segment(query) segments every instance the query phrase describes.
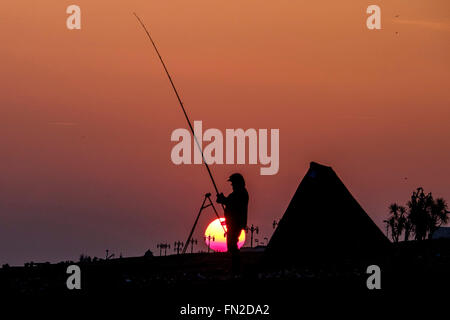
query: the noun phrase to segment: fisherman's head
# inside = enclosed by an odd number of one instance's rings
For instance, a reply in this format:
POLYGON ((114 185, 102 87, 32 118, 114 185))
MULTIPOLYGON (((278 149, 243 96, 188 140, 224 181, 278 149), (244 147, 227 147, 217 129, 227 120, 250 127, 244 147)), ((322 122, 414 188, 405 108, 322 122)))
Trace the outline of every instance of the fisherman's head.
POLYGON ((234 173, 229 177, 228 181, 230 181, 232 186, 233 190, 239 190, 245 188, 245 181, 242 175, 238 173, 234 173))

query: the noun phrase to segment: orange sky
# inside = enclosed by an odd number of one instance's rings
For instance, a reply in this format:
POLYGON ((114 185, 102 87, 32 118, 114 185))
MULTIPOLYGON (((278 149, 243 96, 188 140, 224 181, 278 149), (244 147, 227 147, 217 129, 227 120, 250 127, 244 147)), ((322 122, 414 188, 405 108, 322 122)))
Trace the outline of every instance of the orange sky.
MULTIPOLYGON (((271 235, 273 218, 280 218, 311 161, 331 165, 363 207, 381 228, 390 202, 404 203, 414 188, 420 186, 450 201, 450 84, 450 4, 448 0, 332 1, 183 0, 157 1, 69 1, 1 1, 0 6, 1 75, 0 83, 0 263, 77 259, 80 253, 103 256, 105 249, 126 255, 142 255, 149 247, 156 252, 156 243, 163 241, 184 241, 205 193, 214 191, 201 165, 176 166, 170 161, 171 132, 186 125, 157 57, 131 13, 136 10, 148 25, 172 74, 192 119, 203 121, 204 128, 280 128, 280 172, 274 176, 260 176, 258 166, 212 166, 219 188, 226 193, 231 192, 226 179, 231 172, 240 171, 246 176, 250 194, 249 221, 262 229, 260 239, 271 235), (365 27, 366 9, 371 3, 381 6, 382 30, 370 31, 365 27), (66 7, 71 4, 80 5, 82 12, 82 30, 66 29, 66 7)), ((215 217, 208 211, 200 222, 198 238, 203 228, 215 217)))

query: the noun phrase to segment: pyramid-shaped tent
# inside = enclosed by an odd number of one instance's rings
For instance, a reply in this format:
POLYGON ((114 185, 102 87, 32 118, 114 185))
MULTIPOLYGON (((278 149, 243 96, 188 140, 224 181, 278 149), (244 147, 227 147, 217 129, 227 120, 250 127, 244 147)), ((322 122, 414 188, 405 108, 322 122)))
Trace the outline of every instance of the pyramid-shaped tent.
POLYGON ((268 245, 266 252, 269 256, 276 256, 278 260, 304 260, 312 257, 325 259, 368 256, 384 250, 389 246, 389 241, 357 202, 335 173, 332 168, 312 162, 310 168, 301 182, 268 245))

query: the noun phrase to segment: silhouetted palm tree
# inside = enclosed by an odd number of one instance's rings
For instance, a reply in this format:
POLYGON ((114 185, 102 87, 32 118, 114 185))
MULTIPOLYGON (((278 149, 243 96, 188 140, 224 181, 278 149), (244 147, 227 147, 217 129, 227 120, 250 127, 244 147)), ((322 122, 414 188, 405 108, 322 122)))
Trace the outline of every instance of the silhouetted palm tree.
POLYGON ((398 242, 402 233, 404 233, 404 240, 408 242, 411 233, 414 233, 416 240, 424 240, 426 237, 431 238, 436 230, 441 226, 449 222, 449 213, 447 203, 441 198, 433 199, 432 193, 425 194, 423 188, 419 188, 411 194, 411 199, 407 204, 408 210, 404 207, 394 203, 389 206, 389 215, 387 220, 383 220, 387 228, 386 232, 388 236, 390 229, 393 242, 398 242))
POLYGON ((404 241, 408 241, 411 234, 413 230, 413 225, 410 220, 409 215, 410 214, 405 214, 404 229, 404 241))
POLYGON ((398 242, 401 235, 405 229, 406 221, 408 220, 406 214, 406 208, 395 203, 394 203, 389 206, 390 215, 388 219, 383 221, 386 223, 387 231, 390 229, 391 231, 391 237, 394 242, 398 242))
POLYGON ((408 203, 409 211, 409 218, 413 227, 415 235, 415 240, 421 240, 425 239, 430 225, 430 216, 429 212, 431 205, 433 201, 431 193, 425 194, 422 187, 420 187, 412 194, 411 199, 408 203))
POLYGON ((432 202, 430 212, 431 216, 429 228, 428 238, 431 239, 434 233, 441 225, 445 225, 449 220, 449 218, 447 208, 448 207, 446 201, 442 198, 437 198, 436 200, 432 202))

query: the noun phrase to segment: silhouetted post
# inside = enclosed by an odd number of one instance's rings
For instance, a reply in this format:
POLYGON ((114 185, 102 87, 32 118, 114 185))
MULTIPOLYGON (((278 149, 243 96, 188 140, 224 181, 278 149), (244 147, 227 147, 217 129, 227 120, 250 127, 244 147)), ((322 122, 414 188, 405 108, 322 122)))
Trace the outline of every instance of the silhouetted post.
POLYGON ((274 220, 272 225, 273 227, 273 229, 275 229, 279 223, 277 220, 274 220))
POLYGON ((162 246, 159 244, 157 244, 157 248, 161 249, 160 250, 160 257, 162 254, 162 246))
POLYGON ((257 235, 259 233, 259 229, 256 225, 256 227, 253 226, 253 223, 249 229, 248 225, 245 229, 247 234, 249 230, 251 233, 251 248, 253 248, 253 234, 255 231, 257 235))
POLYGON ((177 256, 184 245, 184 243, 180 241, 176 241, 175 243, 174 241, 174 251, 178 252, 177 253, 177 256))
POLYGON ((170 248, 170 244, 165 244, 165 249, 164 247, 165 251, 165 257, 167 254, 167 248, 171 249, 170 248))
POLYGON ((159 243, 157 246, 157 248, 160 248, 160 257, 162 253, 162 250, 164 250, 165 254, 166 257, 167 253, 167 248, 171 249, 170 248, 170 244, 164 243, 159 243))
POLYGON ((210 235, 206 236, 208 237, 205 236, 204 238, 206 242, 207 239, 208 243, 208 253, 210 253, 210 245, 212 240, 214 242, 215 241, 215 237, 210 235))
POLYGON ((193 248, 194 244, 196 245, 198 243, 196 239, 191 239, 189 242, 189 243, 191 246, 191 255, 193 252, 193 248))

